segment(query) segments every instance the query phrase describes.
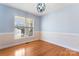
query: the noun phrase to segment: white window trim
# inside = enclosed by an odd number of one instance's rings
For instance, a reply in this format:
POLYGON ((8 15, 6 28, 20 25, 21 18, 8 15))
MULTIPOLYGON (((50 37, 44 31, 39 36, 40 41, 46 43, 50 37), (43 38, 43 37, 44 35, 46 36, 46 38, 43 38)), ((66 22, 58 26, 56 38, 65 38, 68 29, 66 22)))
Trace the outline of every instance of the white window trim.
POLYGON ((31 36, 25 35, 25 36, 18 39, 15 38, 15 21, 16 17, 20 17, 25 19, 25 21, 27 17, 19 16, 14 16, 14 36, 15 40, 23 39, 28 38, 33 38, 35 33, 34 32, 34 19, 30 18, 28 18, 33 20, 33 35, 31 36))

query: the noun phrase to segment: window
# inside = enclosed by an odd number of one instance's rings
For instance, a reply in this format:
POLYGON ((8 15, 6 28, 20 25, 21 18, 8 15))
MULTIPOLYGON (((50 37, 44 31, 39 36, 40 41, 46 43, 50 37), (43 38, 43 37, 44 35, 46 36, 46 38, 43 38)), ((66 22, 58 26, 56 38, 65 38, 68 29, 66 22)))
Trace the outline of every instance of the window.
POLYGON ((33 36, 33 28, 34 30, 33 25, 33 20, 29 18, 27 18, 20 16, 15 16, 15 39, 18 39, 29 36, 33 36))

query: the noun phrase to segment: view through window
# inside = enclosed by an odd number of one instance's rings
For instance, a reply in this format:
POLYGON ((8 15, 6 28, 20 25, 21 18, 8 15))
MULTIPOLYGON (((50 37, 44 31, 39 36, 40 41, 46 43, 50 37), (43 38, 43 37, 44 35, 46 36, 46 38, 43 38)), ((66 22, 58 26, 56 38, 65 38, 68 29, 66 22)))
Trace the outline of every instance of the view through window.
POLYGON ((15 39, 19 39, 23 37, 32 36, 33 36, 33 20, 29 18, 21 17, 23 16, 15 16, 15 39))

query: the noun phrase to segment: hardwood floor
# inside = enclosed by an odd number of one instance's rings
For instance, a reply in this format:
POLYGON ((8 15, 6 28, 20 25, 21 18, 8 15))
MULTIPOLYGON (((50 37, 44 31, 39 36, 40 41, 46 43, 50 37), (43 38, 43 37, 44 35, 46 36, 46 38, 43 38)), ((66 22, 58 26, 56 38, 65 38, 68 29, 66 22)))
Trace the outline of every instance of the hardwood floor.
POLYGON ((70 50, 66 48, 61 47, 53 44, 50 44, 50 43, 39 40, 35 41, 29 43, 18 45, 13 47, 7 48, 0 50, 0 56, 79 56, 79 52, 77 52, 70 50))

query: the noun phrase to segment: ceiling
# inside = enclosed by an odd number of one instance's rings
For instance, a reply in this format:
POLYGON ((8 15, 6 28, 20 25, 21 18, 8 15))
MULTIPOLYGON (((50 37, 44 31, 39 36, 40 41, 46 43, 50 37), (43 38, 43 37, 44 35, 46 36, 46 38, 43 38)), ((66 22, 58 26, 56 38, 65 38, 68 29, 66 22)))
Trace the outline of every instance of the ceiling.
POLYGON ((37 16, 41 15, 39 16, 44 15, 45 15, 52 12, 53 11, 57 11, 62 9, 64 4, 60 3, 46 3, 46 10, 42 13, 38 13, 36 8, 37 4, 38 3, 5 3, 3 4, 14 8, 15 8, 28 12, 33 13, 35 15, 39 15, 37 16))

